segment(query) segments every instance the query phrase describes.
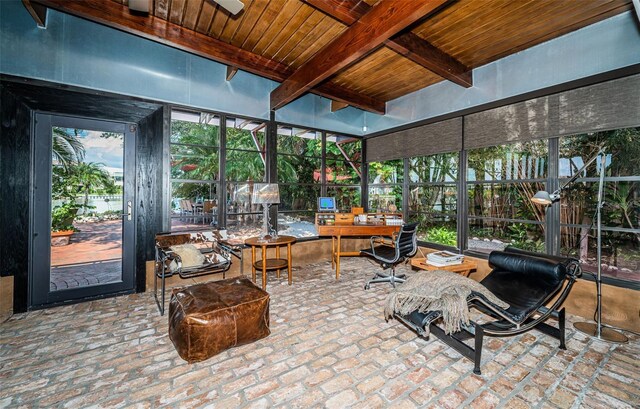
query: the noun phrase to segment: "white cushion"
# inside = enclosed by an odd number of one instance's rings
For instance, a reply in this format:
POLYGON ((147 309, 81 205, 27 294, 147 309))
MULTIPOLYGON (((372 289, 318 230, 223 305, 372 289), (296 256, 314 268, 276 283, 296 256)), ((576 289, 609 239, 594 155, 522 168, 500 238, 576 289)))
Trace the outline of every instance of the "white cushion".
MULTIPOLYGON (((205 256, 201 253, 199 249, 192 244, 183 244, 181 245, 175 245, 170 247, 171 250, 180 256, 182 263, 182 268, 186 268, 200 266, 204 264, 205 260, 205 256)), ((176 261, 172 261, 169 267, 171 272, 175 272, 178 267, 176 261)))

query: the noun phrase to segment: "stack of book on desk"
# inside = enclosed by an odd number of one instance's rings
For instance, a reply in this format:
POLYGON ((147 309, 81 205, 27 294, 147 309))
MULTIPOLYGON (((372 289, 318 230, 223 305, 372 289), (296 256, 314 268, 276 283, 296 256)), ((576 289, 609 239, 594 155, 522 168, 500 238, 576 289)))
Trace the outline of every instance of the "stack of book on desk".
POLYGON ((464 257, 463 255, 457 254, 451 252, 445 251, 440 251, 428 254, 426 258, 426 262, 431 265, 439 267, 462 264, 464 257))

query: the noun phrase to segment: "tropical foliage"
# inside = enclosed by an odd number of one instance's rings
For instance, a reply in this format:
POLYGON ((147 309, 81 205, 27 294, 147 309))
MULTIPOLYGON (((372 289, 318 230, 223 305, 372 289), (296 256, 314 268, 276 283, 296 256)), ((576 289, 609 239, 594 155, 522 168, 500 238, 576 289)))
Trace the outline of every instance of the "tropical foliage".
POLYGON ((82 161, 84 157, 85 151, 84 147, 81 141, 78 137, 80 131, 77 129, 69 129, 54 127, 52 133, 52 153, 54 162, 66 169, 73 165, 82 161))
MULTIPOLYGON (((113 180, 102 164, 91 162, 84 162, 86 150, 80 137, 82 131, 78 129, 70 129, 54 127, 52 131, 52 150, 53 160, 51 194, 52 200, 61 200, 62 204, 54 206, 51 213, 52 221, 52 231, 69 230, 75 230, 72 223, 81 208, 86 212, 89 208, 89 195, 94 193, 113 194, 117 193, 121 188, 116 186, 113 180), (79 194, 83 196, 82 204, 75 203, 79 194)), ((100 138, 122 138, 122 134, 108 133, 101 133, 100 138)))
POLYGON ((373 211, 387 212, 393 210, 394 206, 398 211, 402 210, 402 184, 404 177, 404 164, 403 160, 392 160, 383 162, 371 162, 368 164, 369 168, 369 209, 373 211))
POLYGON ((78 231, 73 225, 73 221, 77 214, 77 213, 81 206, 71 202, 67 202, 60 205, 54 207, 51 213, 52 222, 51 225, 51 232, 66 231, 78 231))
MULTIPOLYGON (((471 150, 468 154, 467 186, 468 196, 470 238, 481 241, 494 240, 532 250, 544 248, 544 230, 545 208, 534 204, 529 199, 539 190, 543 190, 547 175, 548 159, 548 140, 540 140, 531 142, 511 144, 471 150), (524 221, 516 224, 513 220, 524 221)), ((479 241, 475 241, 468 246, 482 245, 479 241)))
POLYGON ((113 194, 117 191, 113 181, 109 174, 104 169, 104 165, 100 163, 88 162, 81 162, 72 168, 68 176, 68 183, 79 188, 79 193, 84 195, 83 204, 84 209, 89 208, 89 194, 94 193, 100 193, 113 194))
MULTIPOLYGON (((640 181, 640 128, 636 127, 578 135, 561 139, 560 148, 560 171, 562 177, 570 177, 603 146, 606 153, 605 176, 614 180, 605 180, 604 192, 605 204, 602 210, 603 234, 603 256, 606 264, 638 270, 640 253, 640 181), (625 178, 620 181, 613 178, 625 178)), ((595 244, 593 227, 596 210, 598 183, 592 179, 582 178, 597 178, 600 165, 599 159, 581 175, 577 182, 568 187, 564 194, 561 216, 561 223, 566 226, 562 228, 561 245, 564 253, 576 255, 582 259, 595 258, 595 244)))

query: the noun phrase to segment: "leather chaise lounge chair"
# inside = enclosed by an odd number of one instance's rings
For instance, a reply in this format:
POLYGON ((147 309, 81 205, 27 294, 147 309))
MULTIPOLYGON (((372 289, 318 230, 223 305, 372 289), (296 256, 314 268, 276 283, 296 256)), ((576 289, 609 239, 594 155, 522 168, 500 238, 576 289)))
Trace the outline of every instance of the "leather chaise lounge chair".
POLYGON ((512 336, 526 332, 534 328, 559 340, 561 349, 565 349, 565 309, 559 309, 567 297, 575 281, 582 274, 577 260, 528 252, 513 248, 508 248, 503 251, 495 251, 490 254, 489 263, 493 269, 480 283, 502 300, 509 304, 509 308, 503 309, 492 303, 479 293, 473 292, 467 299, 468 305, 480 311, 494 320, 481 324, 472 322, 457 333, 447 334, 436 323, 442 316, 442 311, 413 312, 403 317, 395 313, 395 317, 423 337, 427 334, 424 329, 428 326, 431 333, 466 357, 474 362, 474 373, 480 375, 480 371, 483 340, 485 335, 499 337, 512 336), (544 322, 552 316, 559 322, 557 328, 544 322), (474 349, 462 341, 474 338, 474 349), (558 296, 550 307, 545 305, 558 296))

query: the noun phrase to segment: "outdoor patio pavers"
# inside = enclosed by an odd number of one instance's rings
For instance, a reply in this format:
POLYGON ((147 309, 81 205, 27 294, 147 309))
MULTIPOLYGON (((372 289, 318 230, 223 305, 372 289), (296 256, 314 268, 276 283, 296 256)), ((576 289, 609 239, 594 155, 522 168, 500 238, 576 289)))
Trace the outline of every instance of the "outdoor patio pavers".
POLYGON ((83 263, 76 265, 70 265, 55 267, 52 268, 50 274, 50 291, 55 291, 82 287, 116 282, 122 280, 122 261, 118 259, 111 261, 99 261, 92 263, 83 263))
POLYGON ((579 319, 569 316, 566 352, 558 349, 556 340, 535 331, 512 338, 489 338, 486 343, 481 376, 472 374, 472 363, 435 338, 424 341, 396 321, 385 322, 382 315, 383 302, 391 286, 377 285, 366 291, 361 287, 377 267, 364 259, 350 258, 342 263, 342 278, 336 282, 329 262, 294 268, 294 285, 288 286, 285 278, 269 277, 267 290, 271 295, 271 336, 254 343, 229 350, 206 361, 190 365, 180 359, 167 336, 167 317, 160 317, 151 294, 137 294, 21 314, 0 325, 0 407, 109 407, 229 407, 352 407, 356 408, 419 407, 450 408, 460 407, 563 408, 627 408, 640 406, 640 338, 633 334, 628 345, 607 344, 576 332, 570 323, 579 319))
POLYGON ((51 266, 57 266, 91 262, 103 260, 109 260, 122 257, 121 242, 122 242, 121 231, 121 220, 112 220, 93 223, 74 223, 74 225, 79 231, 73 234, 69 245, 56 247, 51 247, 51 266))

